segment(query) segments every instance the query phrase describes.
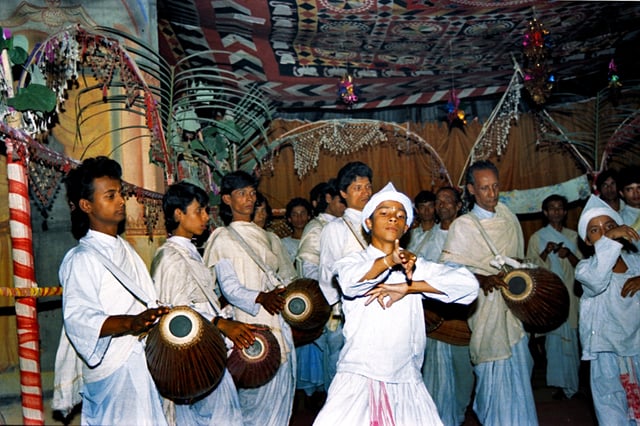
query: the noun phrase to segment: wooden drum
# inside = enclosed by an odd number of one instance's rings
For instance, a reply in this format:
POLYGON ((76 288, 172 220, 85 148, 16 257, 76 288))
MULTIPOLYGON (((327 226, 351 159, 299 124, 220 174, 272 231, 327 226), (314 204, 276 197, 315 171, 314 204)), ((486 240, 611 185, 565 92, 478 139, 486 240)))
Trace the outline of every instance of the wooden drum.
POLYGON ((280 346, 272 332, 268 329, 254 331, 256 339, 251 347, 244 349, 234 348, 228 358, 227 367, 232 376, 237 387, 242 388, 254 388, 262 386, 271 380, 275 375, 280 365, 280 346))
POLYGON ((197 312, 186 306, 174 307, 168 314, 161 317, 159 321, 150 331, 147 337, 145 352, 148 367, 152 377, 161 395, 180 403, 193 401, 207 394, 215 388, 223 376, 227 360, 225 343, 218 329, 197 312))
POLYGON ((329 318, 331 311, 330 307, 321 291, 317 280, 305 278, 301 278, 295 280, 288 285, 284 294, 285 300, 285 306, 282 312, 284 319, 293 327, 302 330, 312 330, 325 325, 329 318))
POLYGON ((513 314, 521 320, 529 331, 542 333, 550 331, 560 326, 567 319, 569 310, 569 294, 562 280, 555 273, 543 268, 536 268, 532 269, 515 269, 508 273, 503 279, 508 286, 501 288, 502 295, 507 305, 513 314))
POLYGON ((468 305, 446 303, 433 299, 427 298, 423 300, 423 306, 426 331, 428 337, 454 345, 463 346, 469 345, 471 335, 471 331, 468 326, 467 319, 475 307, 475 303, 468 305))
POLYGON ((284 294, 285 300, 285 306, 282 312, 283 317, 291 327, 295 346, 299 346, 310 343, 317 339, 322 333, 331 313, 331 308, 321 291, 317 280, 305 278, 301 278, 294 281, 287 286, 284 294))

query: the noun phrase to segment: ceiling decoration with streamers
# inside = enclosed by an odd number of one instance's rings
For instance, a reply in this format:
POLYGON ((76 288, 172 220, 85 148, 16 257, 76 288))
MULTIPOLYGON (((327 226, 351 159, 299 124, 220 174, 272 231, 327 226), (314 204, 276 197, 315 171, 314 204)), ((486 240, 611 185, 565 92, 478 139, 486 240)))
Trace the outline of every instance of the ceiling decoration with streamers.
POLYGON ((609 64, 613 58, 622 82, 640 79, 640 63, 635 57, 640 35, 640 2, 500 0, 317 0, 313 1, 291 0, 158 0, 159 40, 162 55, 171 63, 199 51, 213 50, 234 52, 226 57, 197 58, 225 67, 251 81, 259 82, 261 88, 284 110, 317 108, 363 109, 446 103, 454 86, 457 98, 498 97, 508 88, 515 62, 522 65, 525 60, 523 43, 533 21, 545 27, 546 67, 553 72, 553 88, 546 102, 556 102, 566 99, 565 93, 586 97, 593 96, 608 84, 609 64), (339 98, 340 82, 348 74, 358 89, 357 101, 347 105, 339 98))

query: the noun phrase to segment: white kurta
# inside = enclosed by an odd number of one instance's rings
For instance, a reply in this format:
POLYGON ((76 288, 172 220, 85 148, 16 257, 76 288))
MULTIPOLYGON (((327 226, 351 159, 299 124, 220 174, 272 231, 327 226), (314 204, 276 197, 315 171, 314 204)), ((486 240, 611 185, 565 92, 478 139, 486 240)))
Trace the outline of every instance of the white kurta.
POLYGON ((297 255, 297 261, 296 263, 299 275, 305 277, 319 280, 320 248, 320 238, 322 230, 327 223, 336 219, 336 217, 327 213, 321 213, 306 225, 300 240, 297 255))
MULTIPOLYGON (((253 389, 238 389, 245 425, 284 425, 288 424, 292 409, 295 386, 296 361, 291 330, 281 315, 271 315, 259 304, 255 302, 258 293, 272 290, 274 285, 267 275, 251 258, 226 227, 221 227, 214 231, 207 242, 204 255, 205 264, 209 267, 214 267, 223 294, 234 307, 234 318, 243 322, 268 325, 281 346, 281 365, 273 379, 263 386, 253 389)), ((278 236, 259 227, 251 222, 235 221, 228 225, 238 232, 262 262, 280 277, 285 285, 296 277, 295 270, 278 236)))
MULTIPOLYGON (((375 418, 373 412, 378 404, 388 405, 387 414, 392 416, 397 425, 441 424, 436 408, 423 383, 420 371, 424 354, 426 334, 422 305, 423 294, 409 294, 389 308, 382 309, 377 302, 364 306, 367 298, 364 294, 382 281, 388 284, 405 282, 406 278, 402 272, 385 272, 372 281, 359 281, 371 268, 375 259, 384 256, 383 252, 370 245, 366 250, 354 253, 338 261, 335 265, 343 295, 344 325, 345 344, 340 353, 336 376, 329 389, 327 401, 313 424, 320 425, 348 424, 353 425, 369 425, 375 418), (412 398, 405 398, 413 392, 412 398)), ((427 294, 441 301, 467 304, 476 299, 478 284, 474 276, 465 268, 448 266, 425 261, 419 257, 413 279, 426 281, 445 294, 427 294)))
POLYGON ((146 306, 134 297, 105 267, 90 247, 96 250, 109 259, 136 283, 147 301, 157 301, 156 293, 145 264, 129 244, 121 238, 90 230, 65 256, 59 269, 59 278, 64 288, 63 305, 64 326, 70 341, 83 361, 82 373, 84 381, 82 415, 82 424, 118 424, 160 425, 166 424, 159 395, 147 368, 143 341, 132 335, 99 337, 104 321, 111 315, 135 315, 145 310, 146 306))
MULTIPOLYGON (((228 316, 223 314, 214 291, 215 283, 211 272, 204 264, 194 245, 187 238, 174 236, 168 239, 156 252, 151 267, 151 273, 157 289, 159 299, 164 303, 174 306, 185 305, 191 307, 210 321, 216 316, 228 316), (210 302, 201 289, 201 287, 209 291, 210 302)), ((166 412, 175 413, 175 418, 171 419, 167 414, 169 421, 174 420, 176 424, 216 425, 220 424, 241 426, 243 422, 237 391, 230 373, 225 369, 224 376, 214 390, 204 398, 192 404, 174 404, 168 400, 164 401, 166 412)))
POLYGON ((603 236, 594 244, 595 254, 589 258, 581 261, 576 268, 576 277, 583 285, 584 291, 581 300, 579 329, 583 351, 582 358, 590 361, 592 394, 598 420, 600 424, 635 424, 628 419, 628 404, 625 390, 620 381, 620 375, 626 373, 635 378, 635 383, 640 383, 640 291, 631 297, 621 297, 622 286, 629 278, 640 275, 640 255, 621 252, 622 244, 603 236), (611 270, 621 255, 628 269, 623 273, 615 273, 611 270))

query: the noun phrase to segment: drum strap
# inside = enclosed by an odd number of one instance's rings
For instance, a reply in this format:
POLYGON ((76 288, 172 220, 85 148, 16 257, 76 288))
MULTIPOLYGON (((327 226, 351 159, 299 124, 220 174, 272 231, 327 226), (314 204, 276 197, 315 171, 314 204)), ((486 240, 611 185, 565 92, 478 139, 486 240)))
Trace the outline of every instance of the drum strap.
POLYGON ((469 216, 477 227, 495 258, 495 259, 490 262, 491 266, 501 270, 506 265, 511 268, 521 268, 530 269, 536 266, 528 263, 522 263, 510 257, 501 255, 498 251, 495 245, 491 239, 475 214, 469 212, 469 216))
POLYGON ((366 249, 368 245, 364 240, 363 241, 362 235, 357 232, 356 231, 353 226, 348 220, 343 217, 342 218, 342 219, 358 242, 362 248, 362 249, 366 249))
POLYGON ((145 306, 149 306, 153 305, 143 290, 134 282, 132 278, 99 251, 89 245, 83 244, 83 247, 88 248, 105 267, 123 286, 129 292, 137 299, 141 301, 145 306))
MULTIPOLYGON (((212 290, 199 280, 196 274, 192 274, 197 285, 206 298, 209 303, 217 316, 221 315, 220 309, 218 309, 219 304, 220 303, 216 304, 215 300, 215 295, 212 290)), ((185 253, 184 248, 180 246, 180 249, 176 250, 187 262, 194 261, 192 257, 185 253)))
POLYGON ((284 284, 276 272, 263 262, 258 256, 251 248, 237 231, 230 226, 225 227, 230 231, 231 236, 236 240, 249 256, 256 264, 267 276, 270 284, 271 284, 271 288, 268 288, 269 291, 273 290, 278 287, 284 284))

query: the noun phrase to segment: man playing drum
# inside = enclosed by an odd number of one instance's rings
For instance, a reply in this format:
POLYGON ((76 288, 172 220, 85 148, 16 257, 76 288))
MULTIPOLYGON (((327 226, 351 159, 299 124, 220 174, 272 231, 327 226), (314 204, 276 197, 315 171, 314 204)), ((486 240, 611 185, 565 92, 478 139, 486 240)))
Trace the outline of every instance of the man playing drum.
POLYGON ((207 241, 203 258, 208 267, 214 267, 222 293, 233 307, 235 320, 268 326, 278 342, 280 349, 280 365, 273 378, 264 385, 254 388, 243 388, 238 390, 244 423, 248 425, 287 425, 291 416, 295 389, 296 358, 291 330, 281 314, 286 302, 282 294, 285 290, 284 286, 296 278, 296 272, 287 252, 278 236, 261 228, 250 220, 256 200, 257 180, 244 171, 235 171, 224 176, 221 182, 221 197, 220 214, 226 225, 215 230, 207 241))
MULTIPOLYGON (((218 301, 219 295, 215 293, 215 280, 210 270, 206 266, 192 241, 192 237, 201 235, 208 227, 209 216, 207 211, 209 197, 203 189, 187 182, 180 182, 170 186, 163 197, 163 209, 166 230, 171 235, 155 254, 151 267, 151 273, 161 301, 174 306, 186 305, 198 312, 208 321, 213 321, 235 346, 248 347, 254 340, 253 330, 255 326, 231 320, 231 310, 222 310, 218 301)), ((174 404, 168 400, 163 401, 168 420, 175 424, 208 424, 243 425, 242 416, 236 388, 229 372, 225 369, 222 379, 213 391, 205 397, 191 404, 174 404)), ((188 382, 189 377, 182 378, 188 382)))
POLYGON ((496 255, 514 258, 524 258, 524 239, 520 225, 515 215, 503 204, 499 202, 499 180, 497 168, 490 161, 478 161, 469 167, 466 174, 466 189, 475 202, 470 212, 456 219, 450 227, 440 261, 466 265, 473 273, 487 277, 479 281, 483 291, 479 294, 476 309, 468 321, 472 333, 470 343, 470 354, 476 376, 476 387, 474 410, 481 423, 487 425, 537 425, 537 417, 531 385, 533 362, 528 346, 528 338, 521 321, 511 313, 499 291, 493 290, 506 285, 499 274, 499 265, 495 264, 496 255), (499 253, 492 253, 487 237, 499 253), (486 239, 480 227, 486 232, 486 239))
POLYGON ((66 181, 67 198, 71 211, 72 233, 80 242, 66 254, 59 269, 59 278, 64 288, 63 305, 64 330, 56 358, 56 390, 64 399, 59 401, 54 394, 54 409, 68 410, 64 397, 73 397, 73 390, 64 391, 64 387, 73 386, 77 379, 83 385, 81 390, 82 400, 81 424, 85 425, 130 424, 156 426, 167 424, 162 409, 161 398, 147 367, 143 340, 138 336, 170 309, 166 307, 152 308, 157 300, 155 288, 143 261, 130 245, 119 236, 126 217, 125 200, 122 192, 121 167, 116 161, 102 156, 84 160, 82 164, 68 174, 66 181), (81 359, 81 378, 72 377, 78 355, 81 359), (126 288, 120 279, 120 275, 131 277, 126 288))

